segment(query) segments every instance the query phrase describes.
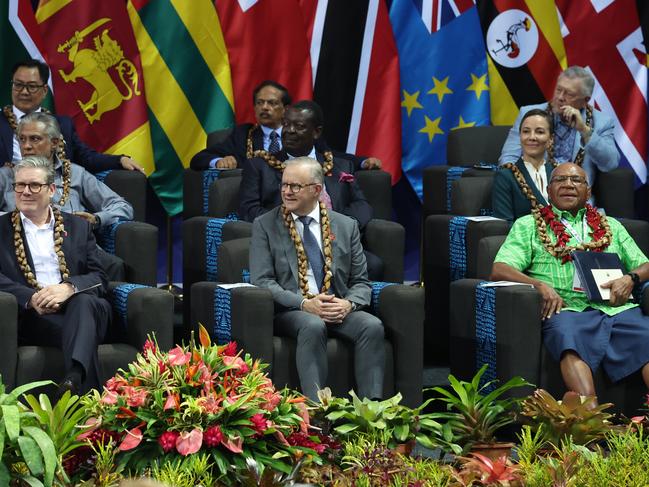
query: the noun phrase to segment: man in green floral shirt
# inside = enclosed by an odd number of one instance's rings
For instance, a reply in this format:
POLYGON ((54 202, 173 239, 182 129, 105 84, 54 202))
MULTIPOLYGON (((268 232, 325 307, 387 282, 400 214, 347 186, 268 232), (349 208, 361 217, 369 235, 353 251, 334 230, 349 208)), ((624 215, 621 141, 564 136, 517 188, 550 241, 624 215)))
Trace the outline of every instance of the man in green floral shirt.
POLYGON ((644 381, 649 388, 649 317, 643 315, 637 304, 628 301, 635 284, 649 279, 649 262, 623 226, 615 219, 602 217, 587 203, 590 193, 584 170, 575 164, 565 163, 555 169, 548 185, 548 194, 551 205, 543 209, 536 215, 526 215, 515 222, 505 242, 496 256, 491 276, 491 280, 509 280, 533 285, 542 296, 543 338, 544 344, 554 358, 559 361, 563 378, 567 388, 583 395, 595 395, 592 371, 601 364, 612 381, 617 381, 641 368, 644 381), (570 257, 573 250, 586 250, 616 253, 628 271, 623 277, 610 281, 602 286, 610 289, 610 299, 608 303, 589 302, 584 292, 576 290, 574 280, 575 269, 570 257))

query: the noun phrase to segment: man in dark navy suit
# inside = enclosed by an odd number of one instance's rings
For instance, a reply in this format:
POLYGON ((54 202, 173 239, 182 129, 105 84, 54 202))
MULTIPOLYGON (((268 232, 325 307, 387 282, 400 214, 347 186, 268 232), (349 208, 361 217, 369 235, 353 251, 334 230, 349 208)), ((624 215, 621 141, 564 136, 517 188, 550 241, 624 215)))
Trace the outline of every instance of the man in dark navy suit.
POLYGON ((96 244, 90 224, 82 218, 61 212, 50 205, 55 190, 53 165, 47 158, 39 156, 27 156, 13 167, 14 177, 15 210, 0 216, 0 290, 16 297, 19 313, 19 343, 57 347, 63 351, 65 373, 60 391, 69 390, 73 393, 85 392, 90 388, 99 386, 97 363, 97 347, 104 338, 111 316, 111 307, 105 298, 106 277, 99 263, 96 244))
MULTIPOLYGON (((12 105, 4 107, 0 116, 0 165, 13 162, 21 159, 20 148, 15 133, 16 126, 21 117, 33 112, 42 110, 41 105, 48 92, 49 68, 45 63, 32 59, 18 63, 13 67, 11 85, 12 105)), ((132 159, 125 155, 108 155, 97 152, 83 143, 77 134, 71 118, 63 115, 55 115, 59 124, 65 141, 66 158, 94 173, 112 169, 144 170, 132 159)))

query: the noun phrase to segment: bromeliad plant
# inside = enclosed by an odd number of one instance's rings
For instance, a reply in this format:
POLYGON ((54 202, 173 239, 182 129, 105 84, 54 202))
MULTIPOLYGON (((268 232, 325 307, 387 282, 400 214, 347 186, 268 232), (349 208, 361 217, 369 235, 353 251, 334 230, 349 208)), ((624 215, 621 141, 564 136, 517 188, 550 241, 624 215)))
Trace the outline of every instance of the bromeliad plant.
POLYGON ((451 386, 451 391, 439 386, 431 389, 440 395, 435 399, 445 402, 447 406, 447 412, 433 413, 434 418, 449 421, 459 444, 464 446, 465 451, 475 443, 493 443, 495 439, 495 434, 498 429, 514 421, 514 408, 521 400, 517 398, 500 398, 503 394, 515 388, 531 385, 518 375, 496 388, 488 392, 495 381, 489 381, 480 387, 480 380, 487 367, 486 363, 476 374, 470 382, 459 381, 452 375, 447 376, 451 386))
POLYGON ((212 345, 208 333, 201 326, 199 346, 177 346, 167 353, 160 351, 152 340, 148 341, 142 354, 125 370, 121 370, 106 383, 103 393, 96 392, 85 401, 95 431, 106 430, 119 434, 117 464, 134 472, 142 472, 158 462, 161 457, 171 460, 200 452, 207 453, 216 467, 217 477, 226 482, 234 481, 233 468, 246 469, 246 458, 254 458, 258 464, 289 474, 296 459, 306 453, 317 462, 319 457, 313 446, 320 443, 317 438, 309 436, 309 419, 302 395, 288 390, 277 391, 263 371, 264 365, 237 351, 235 342, 222 346, 212 345))

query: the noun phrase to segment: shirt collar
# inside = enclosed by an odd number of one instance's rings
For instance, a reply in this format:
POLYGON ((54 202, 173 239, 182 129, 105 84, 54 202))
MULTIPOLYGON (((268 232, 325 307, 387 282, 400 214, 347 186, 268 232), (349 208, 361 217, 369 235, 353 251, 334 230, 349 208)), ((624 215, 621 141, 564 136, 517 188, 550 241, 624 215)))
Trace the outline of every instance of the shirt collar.
MULTIPOLYGON (((314 208, 307 216, 311 217, 315 222, 320 223, 320 205, 316 204, 314 208)), ((300 216, 292 212, 291 211, 292 218, 293 216, 294 221, 298 221, 297 220, 300 216)))
POLYGON ((581 208, 574 217, 570 212, 566 211, 562 211, 553 206, 552 207, 553 212, 559 217, 566 220, 572 222, 580 222, 583 218, 587 208, 581 208))
MULTIPOLYGON (((315 146, 313 146, 310 152, 307 157, 309 157, 317 160, 315 146)), ((288 160, 290 160, 294 159, 298 157, 304 157, 302 156, 294 156, 287 152, 288 160)))
POLYGON ((260 126, 265 137, 269 137, 271 132, 275 131, 280 137, 282 132, 282 127, 281 125, 277 128, 274 129, 263 125, 260 125, 260 126))
POLYGON ((48 207, 49 215, 49 221, 45 225, 40 227, 35 224, 27 217, 21 212, 19 212, 23 228, 30 227, 38 229, 53 229, 55 224, 52 208, 51 206, 48 207))
MULTIPOLYGON (((16 107, 12 105, 13 112, 15 116, 17 121, 21 121, 19 120, 27 113, 23 112, 16 107)), ((41 107, 39 107, 33 112, 39 112, 41 111, 41 107)))

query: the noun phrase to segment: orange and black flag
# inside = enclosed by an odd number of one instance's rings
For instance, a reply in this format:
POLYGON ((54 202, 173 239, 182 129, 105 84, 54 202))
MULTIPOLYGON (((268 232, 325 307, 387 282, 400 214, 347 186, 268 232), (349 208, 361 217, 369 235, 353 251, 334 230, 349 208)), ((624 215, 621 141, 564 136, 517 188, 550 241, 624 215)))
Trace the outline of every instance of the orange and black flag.
POLYGON ((560 26, 554 1, 550 0, 478 0, 477 5, 486 45, 490 86, 491 108, 491 120, 494 125, 505 125, 513 123, 521 106, 539 103, 551 100, 557 77, 566 66, 566 58, 560 26))
POLYGON ((80 137, 96 150, 116 154, 128 154, 142 164, 149 174, 154 168, 154 164, 140 56, 126 8, 126 2, 91 2, 75 0, 40 0, 35 13, 36 22, 42 38, 48 40, 39 47, 51 70, 56 111, 72 117, 80 137))

